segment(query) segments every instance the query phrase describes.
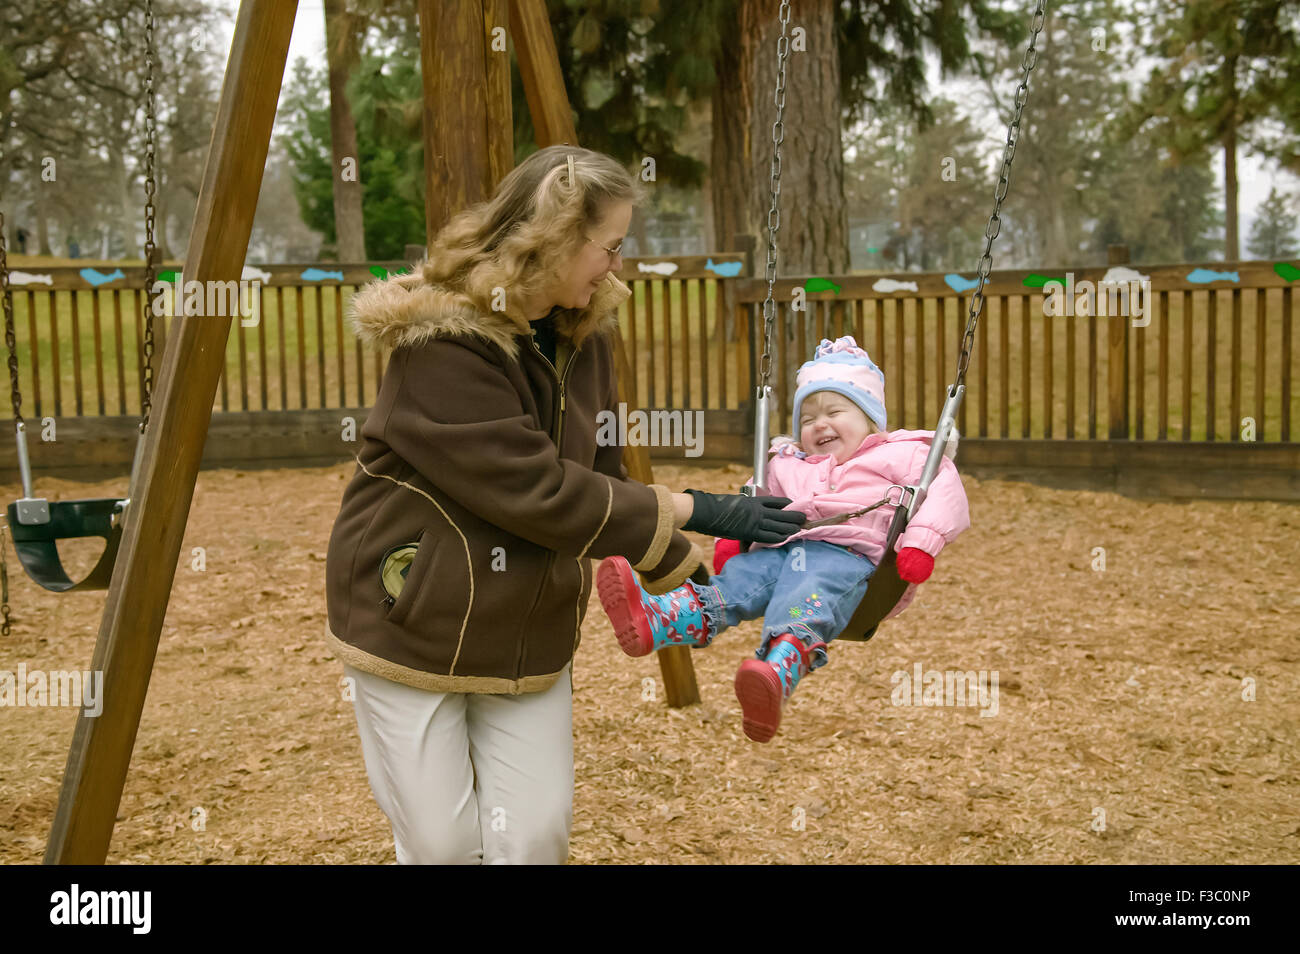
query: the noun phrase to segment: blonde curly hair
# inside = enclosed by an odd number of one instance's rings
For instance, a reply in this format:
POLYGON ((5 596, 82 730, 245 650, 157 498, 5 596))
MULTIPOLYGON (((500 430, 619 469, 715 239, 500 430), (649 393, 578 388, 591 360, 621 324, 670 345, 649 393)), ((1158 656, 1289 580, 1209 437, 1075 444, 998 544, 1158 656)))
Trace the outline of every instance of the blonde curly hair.
MULTIPOLYGON (((485 313, 491 310, 494 288, 507 288, 505 313, 523 334, 529 330, 528 321, 518 304, 538 297, 586 242, 585 230, 602 219, 609 204, 627 201, 635 207, 645 200, 644 190, 638 181, 611 156, 576 146, 559 145, 542 148, 525 159, 502 180, 493 197, 456 215, 435 237, 421 272, 425 281, 460 291, 485 313), (572 157, 573 178, 568 174, 572 157)), ((579 344, 595 323, 576 309, 565 309, 555 317, 557 330, 579 344)))

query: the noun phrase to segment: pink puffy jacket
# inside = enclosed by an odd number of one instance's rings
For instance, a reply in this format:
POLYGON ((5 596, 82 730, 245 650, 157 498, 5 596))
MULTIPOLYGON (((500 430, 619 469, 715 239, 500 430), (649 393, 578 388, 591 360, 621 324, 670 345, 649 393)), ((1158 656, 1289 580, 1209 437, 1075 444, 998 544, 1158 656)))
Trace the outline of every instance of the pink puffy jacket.
MULTIPOLYGON (((765 493, 792 499, 787 509, 804 511, 810 521, 861 508, 882 499, 891 484, 915 484, 920 478, 934 431, 897 430, 869 435, 846 463, 838 464, 832 454, 804 454, 790 437, 773 438, 765 493)), ((896 544, 895 551, 913 546, 936 558, 943 547, 970 526, 968 503, 957 469, 950 458, 944 456, 924 500, 896 544)), ((879 565, 895 507, 887 505, 844 523, 798 531, 780 545, 756 543, 751 549, 768 546, 783 546, 800 539, 815 539, 849 547, 879 565)), ((891 617, 902 611, 914 598, 916 585, 910 585, 891 617)))

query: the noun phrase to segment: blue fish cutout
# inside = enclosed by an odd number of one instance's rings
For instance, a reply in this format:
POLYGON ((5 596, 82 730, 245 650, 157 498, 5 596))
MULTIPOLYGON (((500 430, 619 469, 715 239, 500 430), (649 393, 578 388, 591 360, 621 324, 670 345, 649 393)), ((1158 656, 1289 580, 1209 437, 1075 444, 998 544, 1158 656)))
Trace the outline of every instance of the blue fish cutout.
POLYGON ((86 281, 96 287, 123 278, 124 274, 120 268, 109 274, 102 273, 92 268, 84 268, 79 271, 80 276, 86 281))
POLYGON ((1186 274, 1186 281, 1200 284, 1223 280, 1234 282, 1239 282, 1239 272, 1219 272, 1198 268, 1186 274))
POLYGON ((944 276, 945 283, 953 290, 959 293, 976 288, 978 285, 978 280, 967 279, 960 275, 955 273, 949 273, 944 276))
POLYGON ((743 266, 743 262, 734 262, 714 263, 710 257, 706 263, 705 268, 713 271, 721 277, 734 277, 739 274, 743 266))
POLYGON ((341 282, 345 279, 342 270, 334 271, 325 271, 321 269, 312 267, 303 271, 300 276, 304 281, 316 281, 333 280, 341 282))

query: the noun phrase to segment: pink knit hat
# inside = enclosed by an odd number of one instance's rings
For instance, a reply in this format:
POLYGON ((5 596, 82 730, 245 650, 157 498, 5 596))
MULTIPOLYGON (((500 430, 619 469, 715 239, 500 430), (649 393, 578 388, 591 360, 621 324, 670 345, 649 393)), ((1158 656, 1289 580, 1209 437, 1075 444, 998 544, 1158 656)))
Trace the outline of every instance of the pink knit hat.
POLYGON ((875 425, 880 432, 887 431, 887 420, 883 372, 875 364, 865 350, 859 347, 852 336, 844 336, 835 340, 823 339, 815 352, 814 358, 801 366, 797 374, 792 420, 792 434, 798 435, 801 406, 807 396, 818 391, 832 391, 843 395, 855 403, 875 425))

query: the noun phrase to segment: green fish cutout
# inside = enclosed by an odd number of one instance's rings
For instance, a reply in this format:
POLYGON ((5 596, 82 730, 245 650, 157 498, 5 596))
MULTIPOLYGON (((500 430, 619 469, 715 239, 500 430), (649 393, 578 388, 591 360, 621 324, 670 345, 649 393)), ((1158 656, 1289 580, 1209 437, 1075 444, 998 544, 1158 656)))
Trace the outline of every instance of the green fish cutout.
POLYGON ((1291 263, 1283 262, 1279 262, 1274 264, 1274 270, 1277 275, 1288 282, 1300 280, 1300 269, 1291 263))
POLYGON ((157 273, 157 279, 161 281, 169 283, 174 282, 181 276, 181 272, 173 270, 169 270, 165 271, 161 271, 157 273))
POLYGON ((1041 288, 1050 282, 1059 282, 1063 287, 1066 283, 1065 278, 1044 276, 1036 273, 1029 273, 1022 282, 1025 287, 1041 288))
POLYGON ((816 277, 807 281, 804 287, 807 292, 812 293, 831 291, 836 294, 840 292, 841 286, 835 284, 828 279, 816 277))
POLYGON ((369 270, 372 275, 382 280, 386 279, 391 276, 406 274, 411 269, 405 268, 390 272, 382 266, 370 266, 369 270))

